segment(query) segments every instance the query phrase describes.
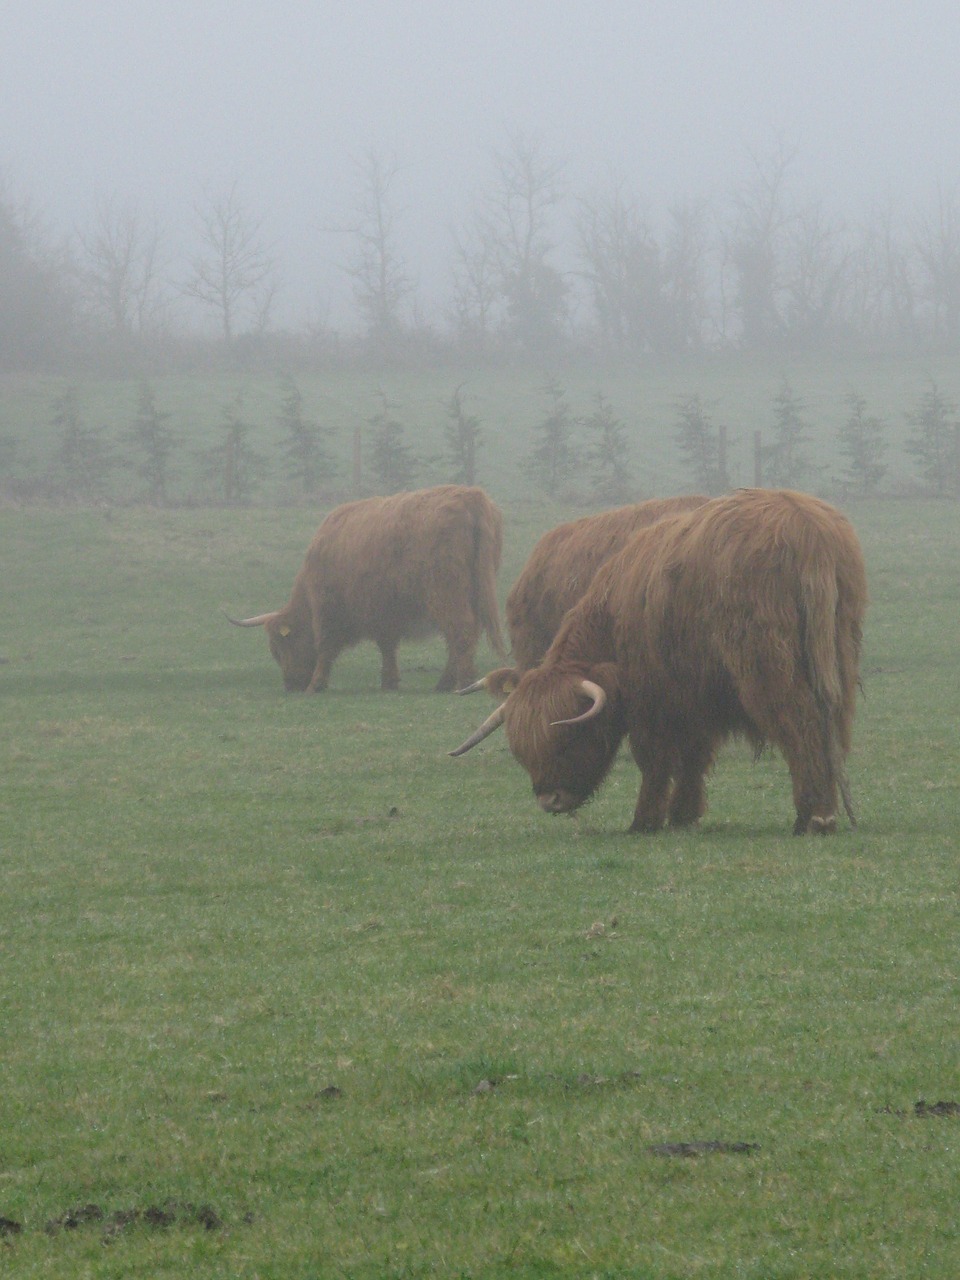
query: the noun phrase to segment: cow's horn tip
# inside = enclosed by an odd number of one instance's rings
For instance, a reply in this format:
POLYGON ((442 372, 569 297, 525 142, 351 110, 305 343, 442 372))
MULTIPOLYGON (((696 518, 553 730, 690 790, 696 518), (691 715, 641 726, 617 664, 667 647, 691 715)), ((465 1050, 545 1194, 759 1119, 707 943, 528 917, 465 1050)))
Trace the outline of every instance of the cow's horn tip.
POLYGON ((486 688, 486 677, 474 681, 470 684, 461 688, 456 691, 461 696, 474 693, 482 690, 486 688))

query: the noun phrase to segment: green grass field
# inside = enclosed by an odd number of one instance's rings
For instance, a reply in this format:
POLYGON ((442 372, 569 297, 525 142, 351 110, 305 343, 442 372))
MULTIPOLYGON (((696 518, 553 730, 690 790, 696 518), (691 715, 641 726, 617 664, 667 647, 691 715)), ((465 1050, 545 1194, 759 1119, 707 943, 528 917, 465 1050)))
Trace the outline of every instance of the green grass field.
MULTIPOLYGON (((624 757, 598 799, 573 819, 541 815, 500 735, 456 762, 446 755, 490 708, 487 702, 430 693, 443 659, 439 640, 401 649, 402 691, 380 694, 376 649, 362 645, 339 661, 326 695, 286 696, 261 634, 231 630, 217 610, 260 611, 283 603, 317 516, 307 511, 0 510, 2 758, 0 762, 0 1265, 19 1277, 528 1277, 955 1277, 960 1271, 960 1030, 957 939, 960 831, 960 520, 954 504, 890 500, 848 507, 866 549, 872 599, 850 777, 862 823, 827 840, 793 839, 789 780, 781 760, 731 745, 720 755, 702 828, 648 838, 626 836, 639 777, 624 757)), ((538 534, 565 513, 507 504, 503 595, 538 534)))

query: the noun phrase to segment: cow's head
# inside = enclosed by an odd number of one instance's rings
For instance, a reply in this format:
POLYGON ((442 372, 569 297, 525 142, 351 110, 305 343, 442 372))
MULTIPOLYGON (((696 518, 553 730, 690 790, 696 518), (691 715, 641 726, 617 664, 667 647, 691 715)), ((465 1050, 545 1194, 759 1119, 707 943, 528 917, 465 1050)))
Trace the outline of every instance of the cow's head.
POLYGON ((272 655, 280 666, 286 690, 292 692, 301 692, 307 689, 316 666, 317 651, 311 627, 300 622, 287 610, 279 610, 245 619, 228 618, 234 625, 246 627, 263 626, 266 631, 272 655))
POLYGON ((589 667, 563 668, 550 666, 533 669, 517 680, 517 672, 508 669, 492 672, 482 683, 491 692, 504 698, 497 710, 451 755, 461 755, 504 723, 511 752, 529 773, 538 804, 545 812, 562 813, 577 809, 596 791, 612 764, 624 732, 618 711, 618 685, 615 665, 607 663, 589 667))

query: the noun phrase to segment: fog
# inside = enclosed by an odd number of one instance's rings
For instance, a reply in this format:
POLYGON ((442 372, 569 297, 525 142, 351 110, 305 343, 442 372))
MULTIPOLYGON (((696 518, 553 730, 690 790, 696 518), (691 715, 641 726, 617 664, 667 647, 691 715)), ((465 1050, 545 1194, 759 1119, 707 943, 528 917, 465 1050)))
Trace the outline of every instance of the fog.
POLYGON ((438 307, 448 287, 451 228, 465 224, 490 178, 492 153, 519 131, 561 163, 570 200, 621 179, 655 215, 680 196, 727 202, 755 159, 779 144, 790 148, 792 186, 844 217, 889 201, 906 215, 956 183, 960 114, 955 109, 960 10, 955 1, 767 0, 517 0, 320 3, 314 1, 170 0, 162 5, 81 0, 12 0, 0 13, 4 73, 0 96, 0 171, 7 188, 28 198, 62 234, 82 232, 102 199, 129 201, 157 214, 172 275, 192 252, 197 202, 234 184, 276 255, 282 284, 274 320, 294 324, 313 314, 338 323, 350 310, 343 228, 355 217, 360 158, 374 149, 397 163, 392 197, 397 239, 425 312, 438 307))

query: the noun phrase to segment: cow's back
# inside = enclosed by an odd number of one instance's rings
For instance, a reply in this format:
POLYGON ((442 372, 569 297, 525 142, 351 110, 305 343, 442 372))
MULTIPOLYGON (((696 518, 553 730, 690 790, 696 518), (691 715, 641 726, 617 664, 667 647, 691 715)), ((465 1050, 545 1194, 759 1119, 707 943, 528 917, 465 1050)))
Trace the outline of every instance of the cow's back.
POLYGON ((335 608, 342 619, 344 630, 352 634, 376 636, 387 620, 389 630, 410 636, 429 633, 433 625, 427 614, 432 597, 448 583, 462 577, 472 566, 479 525, 489 530, 496 543, 497 564, 503 537, 500 513, 480 487, 447 485, 387 496, 363 499, 341 505, 325 517, 309 547, 302 571, 310 589, 321 594, 326 613, 335 608))
POLYGON ((703 707, 707 687, 720 691, 733 680, 753 677, 759 651, 774 655, 771 681, 809 661, 829 673, 840 667, 838 696, 852 705, 866 597, 866 577, 858 539, 846 518, 832 506, 808 495, 779 490, 741 490, 637 533, 621 553, 600 572, 592 595, 602 597, 611 620, 613 643, 625 682, 640 698, 652 696, 668 684, 682 692, 683 700, 703 707), (808 625, 816 608, 823 614, 816 626, 808 625), (824 644, 831 651, 819 657, 813 650, 824 644), (832 653, 837 641, 843 652, 832 653))
POLYGON ((549 647, 566 612, 588 591, 599 569, 620 551, 639 530, 667 517, 694 509, 709 501, 705 495, 683 495, 622 506, 564 523, 545 533, 535 546, 506 600, 506 618, 515 662, 520 670, 526 670, 539 662, 549 647))

